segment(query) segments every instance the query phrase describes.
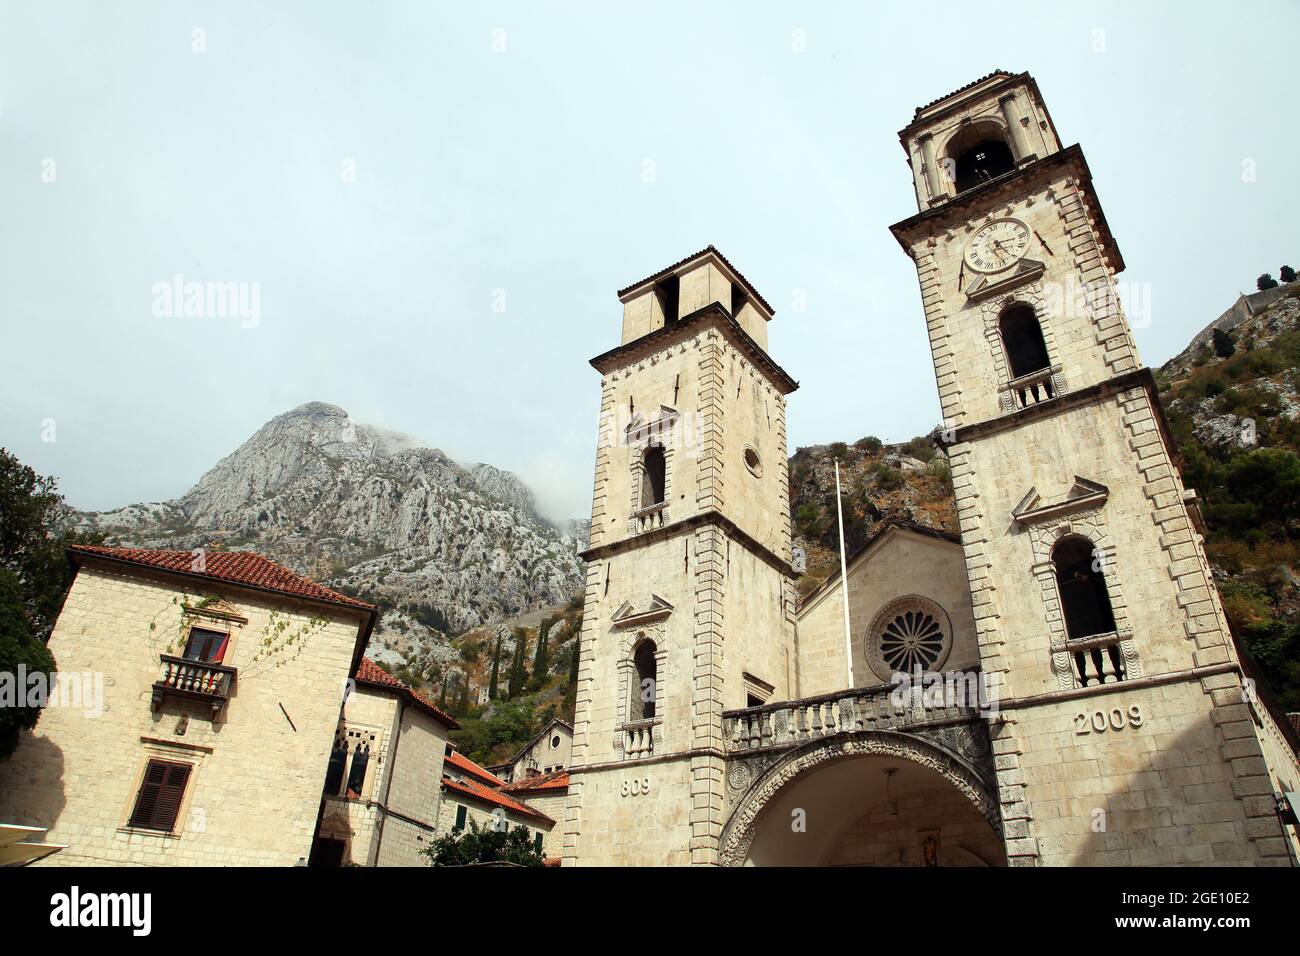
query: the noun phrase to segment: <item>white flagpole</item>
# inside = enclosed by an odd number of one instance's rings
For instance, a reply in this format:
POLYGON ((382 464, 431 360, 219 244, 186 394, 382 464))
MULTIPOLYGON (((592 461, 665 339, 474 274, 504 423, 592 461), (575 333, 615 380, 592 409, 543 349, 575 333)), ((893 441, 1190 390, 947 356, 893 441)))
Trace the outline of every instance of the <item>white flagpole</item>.
POLYGON ((838 461, 835 461, 835 470, 837 509, 837 516, 841 571, 841 589, 843 597, 843 608, 848 688, 852 688, 854 684, 853 678, 852 645, 849 609, 849 592, 847 574, 845 544, 843 524, 841 492, 838 461))

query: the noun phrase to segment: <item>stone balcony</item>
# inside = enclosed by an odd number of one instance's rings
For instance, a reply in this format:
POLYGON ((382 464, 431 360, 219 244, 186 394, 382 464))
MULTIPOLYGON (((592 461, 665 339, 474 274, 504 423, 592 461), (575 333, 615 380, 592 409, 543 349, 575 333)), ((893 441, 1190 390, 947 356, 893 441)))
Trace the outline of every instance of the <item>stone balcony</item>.
POLYGON ((227 703, 238 672, 235 667, 167 655, 160 655, 161 671, 159 679, 153 684, 151 706, 155 712, 161 707, 164 700, 169 697, 200 701, 209 705, 213 718, 217 716, 227 703))

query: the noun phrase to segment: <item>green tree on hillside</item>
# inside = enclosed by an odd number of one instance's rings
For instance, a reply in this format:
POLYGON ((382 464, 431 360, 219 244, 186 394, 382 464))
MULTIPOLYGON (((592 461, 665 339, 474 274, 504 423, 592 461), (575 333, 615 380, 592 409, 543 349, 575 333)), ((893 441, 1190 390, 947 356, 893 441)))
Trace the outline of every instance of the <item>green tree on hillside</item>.
POLYGON ((1268 273, 1264 273, 1259 276, 1257 280, 1257 289, 1260 291, 1265 291, 1269 289, 1277 287, 1279 283, 1268 273))
POLYGON ((494 700, 498 697, 498 684, 500 663, 502 644, 502 638, 498 631, 492 663, 489 688, 489 699, 494 700))
POLYGON ((1289 283, 1295 281, 1296 277, 1296 272, 1290 265, 1283 265, 1280 269, 1280 278, 1283 283, 1289 283))
POLYGON ((1229 333, 1219 328, 1214 328, 1212 336, 1212 342, 1214 351, 1217 356, 1221 358, 1227 358, 1233 355, 1235 351, 1235 346, 1233 338, 1229 333))
POLYGON ((522 695, 528 677, 525 664, 525 656, 527 652, 527 632, 521 628, 516 628, 514 633, 515 641, 515 650, 510 675, 510 683, 508 696, 512 698, 522 695))
POLYGON ((540 689, 547 677, 548 659, 548 633, 553 623, 550 619, 542 622, 539 628, 536 650, 533 663, 533 673, 531 685, 534 689, 540 689))

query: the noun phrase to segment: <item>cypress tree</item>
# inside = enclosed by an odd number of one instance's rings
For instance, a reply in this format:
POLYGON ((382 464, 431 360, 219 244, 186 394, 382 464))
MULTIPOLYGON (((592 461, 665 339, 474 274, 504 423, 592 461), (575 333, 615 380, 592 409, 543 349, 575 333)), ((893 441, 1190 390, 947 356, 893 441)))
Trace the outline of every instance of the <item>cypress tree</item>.
POLYGON ((502 641, 501 634, 498 632, 492 663, 490 678, 489 693, 489 699, 496 700, 498 693, 498 688, 499 670, 502 641))
POLYGON ((510 697, 519 696, 523 691, 527 676, 525 665, 525 657, 527 649, 527 632, 518 628, 515 633, 515 652, 510 675, 510 697))
POLYGON ((539 688, 546 678, 548 659, 548 633, 551 626, 551 621, 543 621, 539 628, 538 641, 533 664, 533 683, 539 688))

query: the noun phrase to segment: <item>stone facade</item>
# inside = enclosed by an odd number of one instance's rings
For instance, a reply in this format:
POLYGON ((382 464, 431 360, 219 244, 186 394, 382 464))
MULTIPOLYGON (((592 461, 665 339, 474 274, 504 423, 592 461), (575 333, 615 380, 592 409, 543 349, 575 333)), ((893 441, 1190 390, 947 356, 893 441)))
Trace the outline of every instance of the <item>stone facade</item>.
POLYGON ((98 717, 70 707, 49 706, 5 766, 0 796, 0 820, 49 828, 49 840, 69 846, 41 865, 293 865, 308 858, 340 703, 348 675, 368 631, 366 611, 245 588, 212 579, 175 575, 84 557, 48 644, 63 675, 98 674, 104 679, 104 707, 98 717), (154 686, 163 672, 159 656, 181 654, 191 626, 230 630, 224 663, 237 671, 229 699, 215 716, 209 702, 166 696, 153 707, 154 686), (130 825, 149 759, 190 767, 174 827, 167 832, 130 825), (258 651, 279 622, 285 622, 284 634, 301 634, 302 642, 267 655, 258 651))
POLYGON ((846 657, 838 575, 793 606, 783 400, 794 384, 766 356, 766 303, 712 247, 622 292, 624 344, 592 361, 604 376, 572 765, 565 819, 565 864, 1031 865, 1290 864, 1273 795, 1300 782, 1293 742, 1244 680, 1205 556, 1194 495, 1183 486, 1150 372, 1143 368, 1114 286, 1123 265, 1078 146, 1063 148, 1034 80, 996 72, 920 109, 899 136, 910 161, 920 213, 891 228, 918 271, 961 530, 960 541, 913 528, 888 527, 853 558, 847 581, 852 629, 846 657), (960 692, 928 696, 900 679, 896 666, 912 661, 960 692))
MULTIPOLYGON (((937 606, 951 645, 941 665, 949 670, 970 670, 979 666, 979 654, 961 545, 956 537, 898 524, 890 524, 874 535, 848 563, 850 595, 849 616, 852 623, 853 681, 850 686, 859 687, 887 683, 890 675, 878 673, 868 661, 869 650, 877 631, 894 610, 902 610, 898 602, 917 597, 937 606)), ((799 696, 810 697, 844 689, 847 679, 841 582, 837 573, 799 603, 797 615, 800 684, 799 696)))
MULTIPOLYGON (((449 716, 415 697, 408 688, 383 686, 359 678, 346 700, 338 723, 335 746, 344 745, 349 755, 340 762, 337 792, 326 793, 317 840, 342 842, 341 863, 376 866, 417 866, 429 864, 420 854, 435 837, 448 732, 456 726, 449 716), (352 788, 358 746, 365 748, 366 760, 359 791, 352 788)), ((361 673, 378 668, 366 660, 361 673)))
POLYGON ((586 592, 564 854, 566 863, 646 864, 715 862, 723 820, 722 709, 746 703, 746 674, 756 676, 783 698, 795 687, 785 415, 785 397, 796 385, 767 356, 764 346, 770 308, 712 247, 621 293, 625 311, 623 345, 591 363, 602 373, 602 405, 586 592), (651 495, 649 460, 660 451, 665 465, 661 489, 651 495), (656 660, 653 679, 633 670, 639 647, 656 660), (654 716, 647 719, 637 696, 648 679, 654 716))
POLYGON ((1296 778, 1295 754, 1273 746, 1270 768, 1240 679, 1240 665, 1218 601, 1189 494, 1181 482, 1150 374, 1143 369, 1113 286, 1123 266, 1078 147, 1061 150, 1034 82, 1026 75, 997 74, 926 109, 899 135, 912 158, 959 140, 974 122, 1009 144, 1015 168, 956 196, 951 182, 932 189, 930 167, 917 177, 920 214, 892 228, 917 267, 943 411, 982 668, 1003 688, 1002 718, 991 723, 1008 859, 1014 864, 1290 863, 1271 797, 1277 778, 1296 778), (1114 617, 1113 634, 1084 644, 1070 638, 1053 565, 1054 545, 1067 538, 1086 540, 1102 573, 1114 617), (1012 306, 1028 307, 1041 328, 1047 377, 1014 376, 1009 342, 998 323, 1012 306), (1002 221, 1026 237, 1018 256, 997 254, 998 270, 973 270, 971 250, 984 226, 1002 221), (1108 640, 1121 679, 1086 685, 1075 666, 1108 640), (1007 104, 1029 123, 1006 126, 1007 104))

